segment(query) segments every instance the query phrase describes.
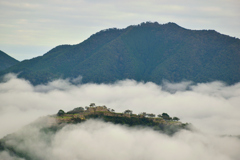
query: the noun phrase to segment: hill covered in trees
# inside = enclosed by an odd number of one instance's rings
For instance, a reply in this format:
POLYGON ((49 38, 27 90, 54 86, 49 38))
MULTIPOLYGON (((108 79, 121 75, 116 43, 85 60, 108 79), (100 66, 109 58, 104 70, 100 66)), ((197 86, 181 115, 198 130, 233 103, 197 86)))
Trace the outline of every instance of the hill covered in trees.
POLYGON ((19 61, 11 57, 2 51, 0 49, 0 71, 7 69, 7 68, 12 66, 18 63, 19 63, 19 61))
POLYGON ((183 80, 190 80, 196 82, 207 82, 217 80, 223 81, 229 84, 232 84, 240 81, 240 41, 239 39, 223 35, 213 30, 191 30, 183 28, 174 23, 161 24, 148 22, 143 24, 128 27, 124 29, 111 29, 103 30, 91 36, 82 43, 75 45, 62 45, 54 48, 42 56, 27 60, 21 62, 0 73, 2 75, 12 72, 19 73, 19 77, 27 79, 34 84, 46 83, 55 79, 62 78, 75 78, 82 75, 82 83, 94 82, 95 83, 110 83, 117 80, 132 79, 139 81, 151 81, 160 84, 164 79, 173 82, 179 82, 183 80))

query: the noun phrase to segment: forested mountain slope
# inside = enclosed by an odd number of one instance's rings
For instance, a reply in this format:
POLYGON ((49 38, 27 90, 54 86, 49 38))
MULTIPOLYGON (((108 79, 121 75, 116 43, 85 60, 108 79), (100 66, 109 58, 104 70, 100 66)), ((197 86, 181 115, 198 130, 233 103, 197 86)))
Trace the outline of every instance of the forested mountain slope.
POLYGON ((79 75, 83 77, 82 82, 85 83, 91 82, 98 83, 110 83, 117 80, 128 79, 134 79, 138 81, 151 81, 159 84, 164 79, 173 82, 178 82, 184 80, 190 80, 196 82, 207 82, 217 80, 223 81, 229 84, 232 84, 240 81, 240 40, 235 38, 224 35, 212 30, 191 30, 183 28, 174 23, 162 24, 146 22, 135 26, 130 26, 124 29, 109 29, 101 31, 93 35, 82 43, 75 45, 64 45, 58 46, 42 56, 24 61, 2 72, 1 75, 11 72, 16 73, 20 73, 19 76, 28 79, 34 84, 45 83, 54 79, 61 78, 77 78, 79 75))
POLYGON ((19 61, 11 57, 2 51, 0 49, 0 71, 4 70, 13 65, 17 64, 19 61))

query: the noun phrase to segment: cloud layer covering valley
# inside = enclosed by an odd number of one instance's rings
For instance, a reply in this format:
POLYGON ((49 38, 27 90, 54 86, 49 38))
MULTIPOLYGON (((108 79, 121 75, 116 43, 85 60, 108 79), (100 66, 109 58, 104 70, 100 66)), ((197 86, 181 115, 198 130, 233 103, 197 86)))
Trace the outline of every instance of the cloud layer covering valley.
MULTIPOLYGON (((75 125, 67 125, 55 135, 46 135, 42 132, 39 132, 38 127, 27 127, 23 130, 19 131, 14 140, 7 141, 8 144, 15 146, 18 150, 23 151, 28 153, 37 159, 54 160, 76 159, 74 160, 88 159, 92 160, 97 159, 113 159, 117 160, 123 159, 127 160, 146 159, 155 160, 159 159, 174 160, 172 159, 189 160, 215 159, 222 160, 234 160, 239 158, 240 140, 233 137, 220 137, 194 132, 186 131, 182 131, 171 137, 168 136, 149 129, 137 128, 129 128, 124 126, 116 125, 95 120, 89 120, 89 121, 75 125), (19 143, 22 137, 24 140, 19 143)), ((3 158, 13 160, 23 160, 25 159, 15 158, 5 151, 0 153, 0 158, 3 158)))
MULTIPOLYGON (((31 151, 36 154, 47 156, 43 159, 70 159, 96 159, 170 159, 214 159, 227 160, 240 158, 240 140, 236 138, 222 135, 240 135, 240 105, 240 83, 230 86, 225 85, 224 83, 218 82, 195 84, 191 82, 184 82, 176 84, 165 82, 161 86, 150 82, 146 83, 140 83, 133 80, 120 81, 113 84, 85 84, 73 85, 67 80, 58 80, 45 85, 33 86, 28 82, 9 73, 5 78, 5 82, 0 84, 0 124, 1 128, 0 135, 1 138, 10 133, 20 130, 19 134, 28 137, 22 148, 31 151), (92 102, 112 108, 117 112, 122 112, 127 109, 133 110, 136 114, 143 112, 158 114, 165 112, 172 116, 176 116, 180 118, 182 122, 187 122, 191 123, 197 131, 193 132, 187 131, 182 131, 171 137, 146 129, 133 128, 96 121, 91 120, 77 125, 70 125, 65 127, 55 135, 51 136, 50 145, 42 140, 42 135, 38 134, 39 130, 29 127, 24 132, 19 129, 42 116, 56 114, 59 109, 67 111, 80 106, 84 107, 88 105, 92 102), (37 143, 33 146, 31 139, 35 139, 37 143), (94 154, 90 152, 94 150, 94 154)), ((0 157, 4 157, 9 159, 14 158, 5 152, 1 152, 0 157)))

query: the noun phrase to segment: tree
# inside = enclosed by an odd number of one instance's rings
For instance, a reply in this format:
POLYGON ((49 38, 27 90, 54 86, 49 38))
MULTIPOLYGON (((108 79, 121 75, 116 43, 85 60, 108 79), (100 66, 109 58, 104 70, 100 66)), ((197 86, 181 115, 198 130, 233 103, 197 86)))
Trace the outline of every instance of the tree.
POLYGON ((82 107, 76 107, 78 108, 74 108, 73 110, 67 112, 67 114, 73 114, 77 113, 84 112, 84 108, 82 107))
POLYGON ((95 103, 91 103, 90 106, 91 107, 95 107, 95 103))
POLYGON ((145 112, 141 112, 143 113, 139 113, 139 116, 142 116, 144 117, 148 114, 145 112))
POLYGON ((152 118, 155 117, 155 114, 152 113, 150 114, 147 115, 152 118))
POLYGON ((65 112, 64 111, 60 109, 57 114, 59 116, 61 116, 65 114, 65 112))
POLYGON ((78 108, 74 108, 73 110, 79 112, 84 112, 84 108, 82 107, 76 107, 78 108))
POLYGON ((177 117, 173 117, 174 122, 175 121, 179 121, 180 119, 177 117))
POLYGON ((166 120, 169 120, 170 118, 170 116, 166 113, 162 113, 162 118, 166 120))
POLYGON ((129 110, 125 110, 124 113, 125 114, 132 114, 132 111, 128 109, 129 110))

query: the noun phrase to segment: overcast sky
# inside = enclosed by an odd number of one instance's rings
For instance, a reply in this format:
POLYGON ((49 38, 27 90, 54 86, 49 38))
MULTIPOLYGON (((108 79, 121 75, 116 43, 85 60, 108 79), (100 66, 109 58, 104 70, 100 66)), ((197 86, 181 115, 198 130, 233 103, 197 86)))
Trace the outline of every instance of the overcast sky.
POLYGON ((76 44, 81 42, 86 39, 91 35, 103 29, 112 28, 124 28, 130 25, 134 25, 148 21, 157 22, 161 24, 169 22, 174 22, 183 27, 189 29, 213 29, 221 33, 235 37, 240 38, 240 0, 234 0, 151 0, 93 0, 42 0, 0 0, 0 50, 19 60, 28 59, 42 55, 55 46, 63 44, 76 44))

